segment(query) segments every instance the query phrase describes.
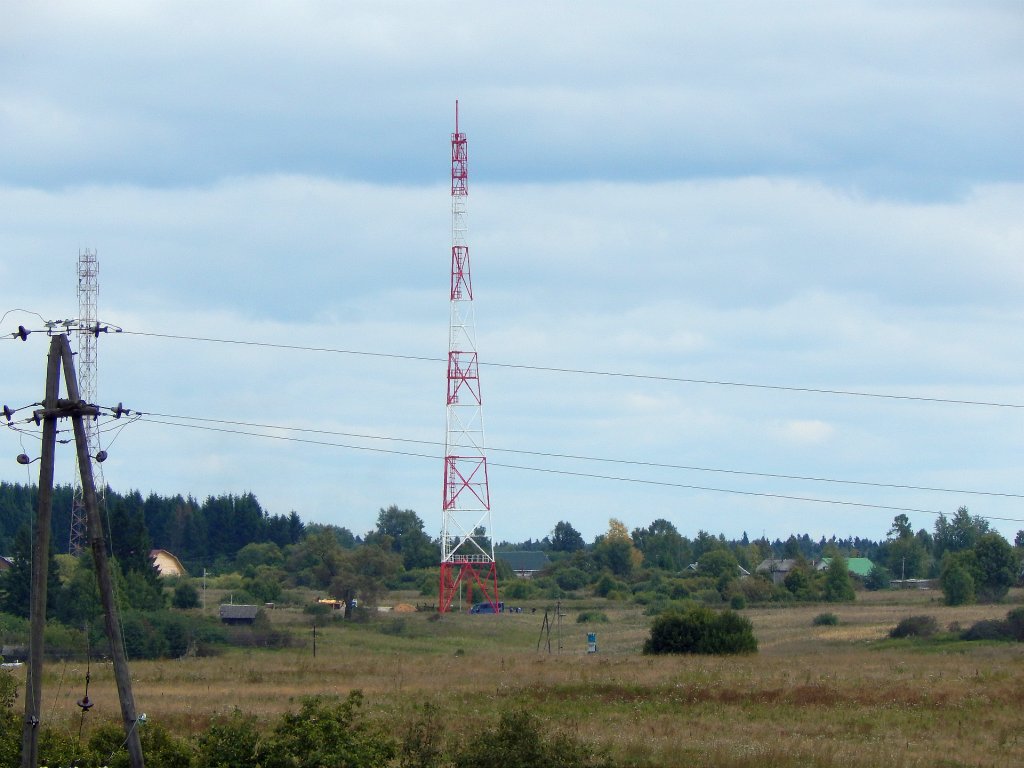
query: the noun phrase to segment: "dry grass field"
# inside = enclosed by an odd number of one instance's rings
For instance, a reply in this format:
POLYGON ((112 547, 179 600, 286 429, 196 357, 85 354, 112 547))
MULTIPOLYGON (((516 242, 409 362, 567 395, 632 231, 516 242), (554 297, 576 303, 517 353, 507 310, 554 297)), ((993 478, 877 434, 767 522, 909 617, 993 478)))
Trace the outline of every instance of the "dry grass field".
MULTIPOLYGON (((132 663, 138 708, 179 734, 199 734, 215 716, 236 707, 266 719, 292 708, 302 695, 365 692, 367 714, 400 734, 424 702, 435 704, 449 738, 469 738, 505 708, 526 707, 550 726, 607 747, 617 764, 643 766, 1024 766, 1024 644, 893 641, 886 634, 900 619, 913 614, 932 614, 942 627, 1002 616, 1024 598, 1018 589, 1004 606, 945 607, 935 592, 859 593, 856 604, 748 609, 761 650, 749 657, 648 657, 639 653, 651 621, 640 609, 597 600, 563 603, 564 619, 554 629, 537 652, 545 606, 527 604, 524 613, 507 615, 382 614, 367 624, 334 622, 317 630, 317 656, 312 655, 310 617, 296 610, 276 609, 271 622, 290 627, 299 639, 285 650, 233 650, 216 657, 132 663), (604 610, 610 621, 589 626, 575 621, 582 608, 604 610), (840 618, 837 626, 813 626, 813 617, 828 610, 840 618), (599 653, 586 654, 586 631, 598 632, 599 653)), ((77 731, 83 664, 49 665, 44 694, 54 722, 77 731)), ((117 701, 109 667, 94 665, 90 695, 96 704, 89 721, 117 718, 117 701)))

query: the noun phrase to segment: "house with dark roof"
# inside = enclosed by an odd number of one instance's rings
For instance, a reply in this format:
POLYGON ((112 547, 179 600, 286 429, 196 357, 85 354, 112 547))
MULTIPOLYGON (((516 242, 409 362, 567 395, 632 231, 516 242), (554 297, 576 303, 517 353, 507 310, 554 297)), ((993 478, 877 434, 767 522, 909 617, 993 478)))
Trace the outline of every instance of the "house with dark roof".
POLYGON ((496 559, 506 562, 519 578, 530 578, 551 564, 545 551, 509 551, 507 552, 495 552, 496 559))
POLYGON ((258 613, 259 607, 255 605, 246 605, 222 604, 219 608, 219 614, 222 622, 228 624, 253 624, 258 613))
POLYGON ((779 584, 783 583, 786 577, 797 565, 797 560, 793 559, 765 559, 754 569, 757 573, 770 575, 774 584, 779 584))
POLYGON ((13 560, 8 557, 0 555, 0 571, 4 571, 10 569, 13 565, 13 560))

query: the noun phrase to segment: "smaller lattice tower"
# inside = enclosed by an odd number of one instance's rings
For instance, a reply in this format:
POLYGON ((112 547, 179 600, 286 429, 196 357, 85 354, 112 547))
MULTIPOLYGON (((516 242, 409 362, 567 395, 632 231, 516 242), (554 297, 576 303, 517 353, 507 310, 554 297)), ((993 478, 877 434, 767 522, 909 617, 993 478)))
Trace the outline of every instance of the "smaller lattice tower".
MULTIPOLYGON (((76 325, 77 332, 77 364, 80 396, 86 403, 95 404, 97 400, 97 342, 99 331, 97 312, 99 283, 97 251, 87 248, 80 250, 78 262, 78 291, 79 313, 76 325)), ((69 543, 69 553, 77 556, 88 548, 87 519, 79 471, 76 465, 69 543)), ((96 456, 100 451, 99 436, 95 420, 85 421, 90 456, 96 456)), ((105 488, 101 464, 96 463, 93 470, 98 494, 102 494, 105 488)))
POLYGON ((451 179, 452 225, 449 345, 447 375, 446 442, 445 446, 439 604, 440 613, 448 612, 464 584, 476 602, 490 603, 491 611, 498 612, 498 590, 491 524, 491 504, 485 451, 481 393, 467 230, 468 164, 466 135, 459 130, 458 105, 456 101, 455 131, 451 136, 451 179))

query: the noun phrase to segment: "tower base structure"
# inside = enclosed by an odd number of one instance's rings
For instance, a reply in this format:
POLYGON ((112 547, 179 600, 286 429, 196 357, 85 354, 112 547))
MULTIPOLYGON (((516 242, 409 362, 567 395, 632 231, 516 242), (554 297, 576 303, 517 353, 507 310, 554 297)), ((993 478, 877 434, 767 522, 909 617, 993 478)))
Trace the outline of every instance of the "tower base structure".
POLYGON ((499 613, 497 572, 496 565, 492 560, 482 562, 441 562, 440 570, 439 611, 445 614, 450 610, 454 601, 459 595, 461 586, 465 584, 470 594, 469 604, 484 603, 489 604, 493 613, 499 613))

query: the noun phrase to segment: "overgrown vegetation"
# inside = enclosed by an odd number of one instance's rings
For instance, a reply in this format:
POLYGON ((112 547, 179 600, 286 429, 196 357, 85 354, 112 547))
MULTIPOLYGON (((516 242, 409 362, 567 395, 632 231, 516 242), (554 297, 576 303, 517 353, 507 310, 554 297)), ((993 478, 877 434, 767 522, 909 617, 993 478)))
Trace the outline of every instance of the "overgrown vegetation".
POLYGON ((695 606, 682 613, 671 612, 658 617, 653 623, 649 637, 643 648, 644 654, 709 654, 722 655, 754 653, 758 648, 751 621, 730 610, 715 612, 703 606, 695 606))
POLYGON ((924 615, 917 615, 904 618, 890 631, 889 636, 894 639, 910 637, 933 637, 939 630, 938 623, 934 616, 924 615))
POLYGON ((1008 612, 1005 619, 992 619, 978 621, 960 634, 961 638, 968 641, 979 640, 994 640, 1024 642, 1024 608, 1018 608, 1008 612))

